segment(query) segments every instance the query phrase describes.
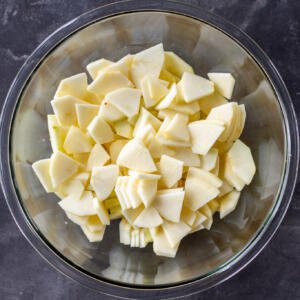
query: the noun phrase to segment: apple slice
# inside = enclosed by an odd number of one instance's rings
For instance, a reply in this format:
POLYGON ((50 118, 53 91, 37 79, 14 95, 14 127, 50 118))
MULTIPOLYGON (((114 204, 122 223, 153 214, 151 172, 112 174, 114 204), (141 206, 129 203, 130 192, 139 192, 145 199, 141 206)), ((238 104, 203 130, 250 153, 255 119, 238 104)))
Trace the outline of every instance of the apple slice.
POLYGON ((176 247, 176 246, 182 239, 184 237, 191 231, 191 228, 186 224, 182 221, 180 221, 177 223, 166 221, 162 224, 162 228, 164 232, 164 233, 168 240, 171 246, 172 247, 176 247))
POLYGON ((213 216, 215 212, 219 211, 220 206, 218 201, 216 200, 218 199, 214 199, 212 200, 207 204, 211 211, 211 212, 213 216))
POLYGON ((207 154, 203 156, 201 156, 201 166, 204 170, 209 171, 213 170, 216 167, 218 158, 218 150, 215 148, 211 148, 207 154))
POLYGON ((176 103, 172 103, 169 108, 177 112, 178 113, 186 114, 188 115, 192 115, 200 111, 200 107, 198 101, 196 102, 197 101, 190 103, 182 103, 180 102, 176 103))
POLYGON ((230 184, 225 180, 223 180, 223 183, 219 190, 220 190, 219 198, 220 197, 221 197, 225 195, 233 190, 233 186, 230 184))
POLYGON ((76 161, 69 157, 65 154, 59 151, 55 152, 51 155, 51 156, 49 168, 49 172, 54 189, 55 188, 60 184, 74 175, 78 170, 79 165, 76 161))
POLYGON ((79 173, 73 177, 74 180, 78 180, 85 186, 86 186, 88 181, 89 181, 90 175, 90 173, 88 172, 83 172, 79 173))
POLYGON ((86 169, 89 171, 90 171, 95 167, 102 166, 109 161, 110 157, 104 148, 104 147, 98 144, 95 144, 90 153, 89 156, 87 163, 86 169))
POLYGON ((113 105, 127 117, 131 117, 137 114, 139 110, 141 94, 140 90, 139 90, 132 88, 122 88, 114 90, 106 95, 105 99, 110 103, 113 105))
POLYGON ((133 247, 139 247, 139 234, 140 230, 136 228, 134 228, 131 232, 131 241, 130 246, 133 247))
POLYGON ((228 101, 222 96, 217 92, 215 91, 214 93, 208 96, 204 97, 203 96, 200 100, 199 98, 199 104, 201 108, 201 112, 203 112, 207 115, 208 115, 212 108, 228 103, 228 101))
POLYGON ((124 217, 127 221, 127 222, 133 226, 134 224, 134 222, 137 218, 142 212, 144 210, 144 206, 142 205, 140 205, 140 206, 134 209, 127 209, 122 211, 124 217))
POLYGON ((166 137, 172 139, 179 140, 177 141, 189 142, 190 139, 189 132, 187 125, 189 120, 188 116, 183 114, 177 113, 168 124, 168 125, 164 131, 165 138, 166 137))
POLYGON ((130 169, 147 173, 148 172, 149 173, 153 172, 157 170, 150 153, 149 151, 140 140, 136 139, 132 139, 123 147, 118 157, 117 162, 118 165, 126 167, 130 169))
POLYGON ((129 139, 133 138, 133 129, 129 122, 127 120, 123 120, 118 122, 117 122, 112 126, 115 128, 116 134, 125 138, 129 139))
POLYGON ((208 73, 207 75, 212 82, 214 82, 216 90, 223 96, 228 99, 231 99, 233 93, 235 82, 235 80, 231 73, 208 73))
POLYGON ((163 221, 156 209, 153 207, 147 207, 149 208, 145 208, 138 216, 135 220, 133 224, 138 227, 142 227, 149 228, 156 227, 162 224, 164 222, 163 221))
POLYGON ((83 232, 89 241, 90 242, 97 242, 102 241, 105 231, 105 226, 102 227, 102 230, 98 231, 92 232, 85 226, 87 225, 82 225, 81 228, 83 232))
POLYGON ((239 105, 238 107, 238 111, 236 120, 235 125, 229 138, 227 139, 230 141, 234 141, 238 139, 242 133, 242 132, 244 128, 246 119, 246 115, 245 106, 243 105, 239 105))
POLYGON ((224 177, 228 182, 231 185, 237 190, 240 191, 244 188, 245 184, 245 183, 234 171, 232 167, 231 159, 227 156, 225 158, 224 173, 224 177))
POLYGON ((71 195, 63 199, 58 203, 62 209, 70 213, 80 216, 94 215, 96 213, 94 208, 93 205, 93 196, 92 192, 88 191, 84 191, 80 199, 75 198, 71 195))
POLYGON ((151 233, 153 240, 153 251, 154 251, 156 255, 174 258, 176 255, 178 249, 179 243, 173 247, 172 247, 162 229, 159 229, 155 234, 151 233))
MULTIPOLYGON (((199 211, 195 211, 196 218, 195 219, 192 226, 193 228, 197 228, 206 221, 208 220, 208 217, 206 215, 199 211)), ((204 207, 206 207, 205 205, 204 207)))
POLYGON ((50 159, 44 159, 37 161, 31 165, 38 178, 40 182, 46 191, 47 192, 49 193, 54 191, 54 189, 51 178, 49 173, 50 167, 50 159))
POLYGON ((131 87, 133 86, 130 80, 120 72, 118 71, 116 72, 111 72, 99 74, 93 82, 87 87, 88 91, 89 91, 96 95, 100 97, 102 97, 111 92, 117 89, 125 87, 131 87))
POLYGON ((206 182, 218 188, 220 188, 222 185, 222 180, 215 175, 203 169, 198 168, 190 167, 188 171, 188 173, 190 176, 198 178, 198 179, 206 182))
POLYGON ((213 223, 213 219, 212 212, 207 203, 206 205, 202 206, 199 210, 199 212, 205 215, 207 219, 202 223, 205 229, 210 230, 211 227, 213 223))
POLYGON ((98 105, 88 104, 75 104, 75 108, 78 122, 79 127, 84 130, 85 130, 88 125, 89 125, 93 118, 97 115, 99 111, 99 107, 98 105))
POLYGON ((109 153, 111 158, 111 162, 116 164, 117 158, 121 150, 126 144, 128 141, 129 140, 121 139, 120 140, 116 140, 110 144, 109 149, 109 153))
MULTIPOLYGON (((149 207, 154 199, 155 196, 157 191, 157 180, 153 179, 140 179, 139 178, 138 183, 137 191, 145 207, 149 207)), ((150 175, 155 175, 153 174, 147 174, 150 175)))
POLYGON ((178 83, 180 80, 180 78, 176 76, 167 70, 168 69, 162 68, 160 75, 160 77, 159 78, 165 81, 169 82, 169 87, 174 83, 178 83))
POLYGON ((58 120, 61 125, 66 126, 77 125, 77 118, 75 106, 77 104, 82 104, 86 103, 84 102, 79 99, 72 96, 65 96, 57 98, 51 101, 51 103, 54 112, 57 117, 58 120))
POLYGON ((209 95, 213 93, 214 91, 214 83, 198 75, 193 74, 189 72, 184 72, 180 81, 178 84, 178 88, 179 88, 185 102, 189 103, 197 100, 201 98, 209 95))
POLYGON ((85 153, 90 152, 93 147, 93 145, 89 137, 81 130, 77 127, 73 126, 71 126, 68 132, 64 142, 63 146, 65 150, 68 154, 83 153, 85 153))
POLYGON ((91 215, 93 216, 89 216, 87 222, 85 223, 85 227, 91 232, 95 232, 100 231, 105 227, 101 222, 98 216, 96 215, 91 215))
POLYGON ((126 176, 119 176, 117 179, 115 186, 115 192, 117 196, 121 206, 122 210, 123 211, 131 207, 131 205, 128 201, 127 196, 125 193, 125 189, 127 182, 127 178, 124 177, 126 176))
POLYGON ((125 117, 125 115, 121 112, 114 106, 110 103, 108 101, 105 97, 101 103, 99 111, 99 116, 102 118, 106 121, 110 123, 116 122, 124 119, 125 117))
POLYGON ((47 115, 48 131, 49 131, 50 141, 53 152, 58 151, 63 151, 63 144, 67 134, 69 128, 66 126, 61 126, 56 116, 54 115, 47 115))
POLYGON ((86 68, 93 80, 95 80, 99 72, 108 66, 113 64, 113 62, 109 60, 102 58, 103 59, 99 59, 88 64, 86 68))
POLYGON ((222 197, 218 199, 220 204, 220 218, 222 219, 233 211, 234 211, 237 205, 238 201, 240 197, 240 192, 233 190, 222 197))
POLYGON ((202 121, 197 121, 193 122, 188 125, 189 130, 191 139, 192 149, 193 152, 199 154, 206 155, 208 152, 213 146, 224 130, 224 126, 218 125, 205 120, 200 120, 202 121))
POLYGON ((170 89, 169 91, 166 95, 159 103, 155 108, 157 109, 155 110, 160 110, 169 108, 171 104, 175 102, 176 100, 177 92, 177 88, 176 84, 173 84, 170 89))
POLYGON ((99 116, 96 116, 87 128, 87 130, 90 135, 98 144, 102 144, 112 142, 114 139, 114 134, 109 124, 103 119, 99 116))
POLYGON ((92 170, 91 181, 90 183, 96 194, 99 198, 102 201, 106 199, 110 195, 114 188, 119 174, 119 167, 116 165, 110 164, 112 165, 98 167, 94 167, 92 170))
POLYGON ((200 163, 201 163, 199 155, 192 152, 193 151, 189 148, 177 147, 173 147, 172 149, 174 152, 174 154, 169 155, 181 161, 183 161, 184 165, 184 166, 193 167, 200 167, 200 163))
POLYGON ((111 224, 110 223, 109 215, 108 212, 103 203, 96 198, 93 198, 92 202, 93 206, 94 209, 96 214, 100 220, 102 224, 107 225, 111 224))
POLYGON ((164 145, 160 142, 156 136, 152 136, 152 137, 149 143, 148 148, 152 157, 155 159, 159 159, 161 156, 165 154, 166 155, 172 156, 174 155, 174 151, 170 148, 168 146, 164 145))
POLYGON ((185 205, 182 209, 180 219, 181 217, 181 220, 191 227, 193 227, 193 225, 197 217, 197 212, 193 211, 187 207, 185 205))
POLYGON ((189 65, 181 58, 176 54, 175 53, 170 51, 166 51, 165 53, 164 60, 164 68, 165 68, 170 72, 178 77, 181 77, 184 72, 194 73, 193 68, 189 65))
POLYGON ((167 220, 174 222, 179 222, 185 193, 184 191, 174 191, 176 192, 172 192, 161 194, 156 196, 154 200, 153 205, 159 213, 161 216, 167 220))
POLYGON ((141 88, 141 81, 145 75, 152 76, 158 78, 162 68, 164 60, 164 53, 163 46, 160 42, 160 44, 154 46, 140 52, 134 55, 131 67, 131 76, 134 83, 137 88, 141 88))
POLYGON ((162 119, 163 121, 166 118, 172 119, 175 115, 176 113, 177 112, 170 109, 161 109, 163 110, 159 110, 158 113, 158 118, 162 119))
POLYGON ((161 177, 161 175, 157 174, 150 174, 136 171, 132 170, 131 171, 130 169, 128 174, 133 177, 137 179, 146 180, 159 180, 161 177))
POLYGON ((181 178, 182 177, 183 167, 184 163, 181 161, 166 155, 162 155, 161 160, 160 158, 159 170, 162 176, 162 181, 164 185, 168 188, 170 188, 176 184, 181 178))
POLYGON ((250 148, 241 141, 240 140, 236 140, 230 149, 227 154, 227 156, 230 160, 233 172, 247 184, 250 184, 256 171, 255 165, 251 152, 250 148))
POLYGON ((83 225, 85 225, 87 223, 89 216, 78 216, 69 212, 65 211, 66 215, 68 218, 69 219, 74 223, 80 226, 83 225))
POLYGON ((155 137, 156 133, 156 132, 151 124, 147 124, 142 130, 139 130, 136 136, 136 138, 142 140, 145 146, 149 146, 149 145, 154 137, 155 137))
POLYGON ((131 208, 137 208, 141 203, 141 198, 138 192, 138 183, 136 179, 129 176, 127 184, 125 188, 125 191, 129 200, 130 204, 131 204, 131 208))
POLYGON ((84 186, 82 182, 78 180, 74 179, 71 179, 67 181, 60 184, 56 191, 58 193, 64 197, 61 198, 64 198, 68 196, 72 196, 72 198, 76 200, 79 199, 84 191, 84 186))
POLYGON ((132 228, 130 224, 126 221, 123 217, 119 224, 119 231, 120 239, 120 243, 127 245, 130 245, 131 239, 131 234, 132 228))

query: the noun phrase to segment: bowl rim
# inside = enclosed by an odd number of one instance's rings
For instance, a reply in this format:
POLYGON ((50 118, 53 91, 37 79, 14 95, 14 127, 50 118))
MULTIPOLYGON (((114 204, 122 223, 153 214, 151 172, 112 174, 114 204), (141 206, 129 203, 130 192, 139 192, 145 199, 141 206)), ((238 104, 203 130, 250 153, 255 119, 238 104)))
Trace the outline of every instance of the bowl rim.
POLYGON ((229 279, 251 262, 263 249, 275 233, 282 220, 291 201, 297 178, 299 159, 299 136, 296 115, 287 88, 275 67, 269 58, 263 51, 249 36, 234 25, 220 17, 197 6, 170 0, 162 1, 150 0, 145 3, 138 0, 128 0, 126 1, 116 2, 95 8, 75 18, 59 28, 45 39, 28 58, 16 76, 9 90, 1 112, 0 143, 2 153, 0 162, 1 182, 1 187, 10 211, 21 232, 37 252, 51 265, 66 276, 79 282, 88 287, 108 295, 112 295, 123 298, 141 297, 152 300, 154 296, 175 297, 190 295, 207 289, 229 279), (253 237, 246 247, 221 266, 213 273, 186 281, 173 284, 150 286, 132 285, 92 276, 60 255, 54 248, 44 241, 25 214, 13 182, 13 174, 10 162, 10 134, 17 105, 26 84, 46 56, 62 42, 81 29, 101 20, 122 14, 147 11, 152 12, 172 13, 196 19, 213 27, 227 35, 245 50, 256 62, 260 66, 272 85, 282 112, 286 137, 285 154, 286 158, 285 169, 276 202, 263 226, 253 237))

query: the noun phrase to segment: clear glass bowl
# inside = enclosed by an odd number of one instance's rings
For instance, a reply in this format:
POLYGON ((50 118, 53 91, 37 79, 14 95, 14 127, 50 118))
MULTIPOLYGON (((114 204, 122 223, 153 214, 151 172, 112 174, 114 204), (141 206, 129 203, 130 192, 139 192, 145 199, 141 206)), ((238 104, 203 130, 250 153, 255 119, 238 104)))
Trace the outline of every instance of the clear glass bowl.
POLYGON ((191 294, 208 288, 229 278, 250 262, 263 248, 270 239, 281 222, 292 196, 297 174, 299 147, 296 119, 288 93, 279 75, 269 59, 253 41, 237 28, 220 18, 196 7, 171 1, 149 1, 145 4, 138 1, 129 1, 97 8, 71 21, 48 37, 29 58, 18 74, 8 94, 1 116, 1 183, 10 209, 20 229, 32 245, 48 262, 68 276, 90 287, 107 294, 126 297, 165 298, 191 294), (136 52, 163 41, 165 49, 175 51, 192 65, 197 73, 204 75, 210 71, 220 71, 231 72, 237 80, 233 100, 246 105, 247 121, 242 138, 252 149, 257 168, 257 173, 251 185, 244 190, 236 211, 223 220, 216 219, 211 231, 201 231, 184 239, 175 259, 154 256, 151 245, 144 249, 132 249, 119 243, 118 226, 116 221, 106 232, 104 240, 100 243, 89 243, 78 226, 71 223, 57 204, 57 196, 46 193, 33 173, 31 166, 32 162, 49 156, 51 152, 47 129, 46 116, 51 112, 50 101, 60 80, 68 76, 84 71, 88 62, 102 57, 115 60, 127 54, 136 52))

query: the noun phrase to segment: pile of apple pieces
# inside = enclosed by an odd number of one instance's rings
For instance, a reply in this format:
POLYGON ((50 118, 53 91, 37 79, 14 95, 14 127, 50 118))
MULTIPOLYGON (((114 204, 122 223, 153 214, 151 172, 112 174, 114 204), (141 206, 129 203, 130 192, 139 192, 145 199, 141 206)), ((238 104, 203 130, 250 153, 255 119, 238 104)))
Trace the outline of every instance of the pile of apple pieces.
POLYGON ((144 247, 151 241, 156 255, 175 257, 181 238, 202 228, 210 229, 215 211, 219 211, 221 219, 234 210, 243 187, 251 182, 255 172, 255 165, 249 148, 238 139, 243 131, 246 115, 244 106, 227 100, 232 96, 235 80, 230 73, 209 73, 207 79, 194 74, 192 67, 172 52, 164 52, 163 45, 159 44, 134 55, 127 55, 116 63, 101 58, 86 67, 93 80, 89 85, 85 72, 62 80, 51 102, 55 115, 48 115, 48 126, 53 153, 50 158, 41 160, 33 164, 33 168, 47 192, 54 192, 62 199, 59 203, 69 219, 80 226, 90 242, 101 241, 106 227, 114 219, 120 218, 120 242, 133 247, 144 247))

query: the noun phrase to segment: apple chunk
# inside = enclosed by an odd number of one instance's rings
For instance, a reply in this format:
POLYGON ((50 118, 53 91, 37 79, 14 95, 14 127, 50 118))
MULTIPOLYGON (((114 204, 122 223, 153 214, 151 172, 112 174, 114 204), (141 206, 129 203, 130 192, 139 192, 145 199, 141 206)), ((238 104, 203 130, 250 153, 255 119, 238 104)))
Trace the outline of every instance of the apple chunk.
POLYGON ((160 158, 159 171, 161 172, 163 185, 164 184, 167 188, 170 188, 176 184, 181 178, 182 177, 183 167, 184 163, 183 162, 179 160, 166 155, 162 155, 161 160, 160 158))
POLYGON ((87 129, 87 130, 90 135, 95 141, 96 142, 100 144, 108 143, 114 140, 114 134, 109 124, 99 116, 96 116, 89 125, 87 129))
POLYGON ((86 167, 88 171, 91 171, 93 167, 102 166, 108 161, 109 161, 110 157, 106 151, 101 145, 97 144, 95 144, 90 153, 89 156, 87 163, 87 167, 86 167))
POLYGON ((178 77, 181 77, 184 72, 194 73, 193 68, 188 64, 181 58, 176 54, 175 53, 170 51, 166 51, 165 54, 164 67, 170 72, 178 77))
POLYGON ((235 82, 235 80, 233 76, 229 73, 208 73, 207 75, 212 82, 214 82, 216 88, 219 93, 223 96, 228 99, 231 99, 233 93, 235 82))
POLYGON ((186 236, 191 230, 191 228, 186 224, 182 221, 180 221, 177 223, 166 221, 165 221, 162 226, 164 232, 171 246, 174 247, 180 242, 182 238, 186 236))
POLYGON ((220 217, 221 219, 225 217, 225 216, 229 214, 236 208, 238 201, 240 197, 240 192, 233 190, 235 191, 232 191, 222 197, 218 199, 220 204, 220 217))
POLYGON ((143 210, 135 220, 133 224, 138 227, 144 227, 149 228, 156 227, 162 224, 163 222, 162 218, 160 216, 157 211, 154 207, 148 207, 143 210))
POLYGON ((50 159, 42 159, 32 164, 32 167, 41 183, 44 188, 48 193, 54 191, 54 189, 51 178, 49 173, 50 163, 50 159))
POLYGON ((63 126, 59 124, 58 118, 54 115, 48 115, 47 118, 48 128, 50 139, 50 141, 53 152, 58 151, 63 151, 63 144, 67 134, 69 128, 67 126, 63 126))
POLYGON ((89 125, 93 118, 97 115, 99 111, 99 107, 98 105, 88 104, 75 104, 75 108, 78 122, 79 127, 84 130, 89 125))

